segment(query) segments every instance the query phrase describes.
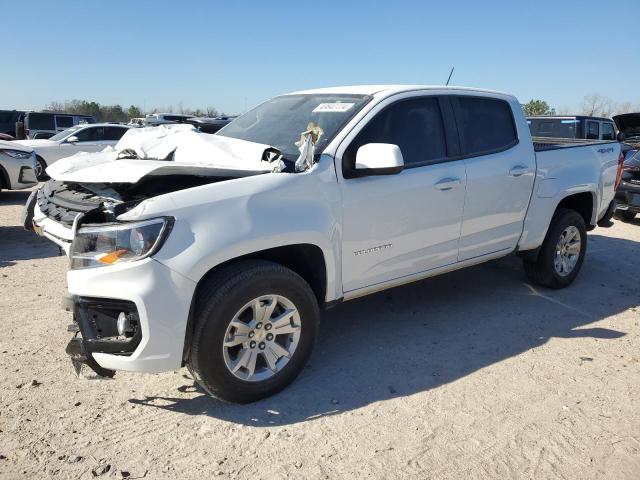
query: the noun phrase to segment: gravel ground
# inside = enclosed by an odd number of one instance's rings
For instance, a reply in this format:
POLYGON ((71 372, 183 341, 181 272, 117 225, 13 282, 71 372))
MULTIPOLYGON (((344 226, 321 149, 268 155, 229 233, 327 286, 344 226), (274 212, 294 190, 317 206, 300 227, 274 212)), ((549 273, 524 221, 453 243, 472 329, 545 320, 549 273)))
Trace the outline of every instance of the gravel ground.
POLYGON ((324 313, 320 337, 309 365, 298 380, 281 394, 248 406, 229 405, 204 396, 184 370, 156 375, 118 373, 113 381, 75 377, 64 352, 71 316, 58 307, 65 290, 66 257, 59 256, 57 247, 18 226, 20 212, 29 192, 0 192, 0 370, 0 478, 107 478, 397 478, 480 479, 493 478, 640 479, 640 353, 639 320, 640 222, 597 229, 590 234, 589 249, 582 272, 572 287, 558 292, 535 288, 527 283, 517 257, 512 257, 350 302, 324 313))

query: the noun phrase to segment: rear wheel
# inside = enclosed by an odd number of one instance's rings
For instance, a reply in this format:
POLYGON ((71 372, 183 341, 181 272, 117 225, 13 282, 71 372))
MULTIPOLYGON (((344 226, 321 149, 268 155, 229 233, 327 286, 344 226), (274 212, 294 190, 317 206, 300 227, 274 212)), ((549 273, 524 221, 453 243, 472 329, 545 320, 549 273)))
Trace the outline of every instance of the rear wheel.
POLYGON ((316 297, 307 283, 293 271, 274 263, 263 261, 245 261, 222 270, 205 285, 203 297, 197 300, 196 323, 189 360, 189 367, 198 383, 210 394, 226 401, 245 403, 262 399, 281 390, 294 380, 307 363, 318 330, 319 312, 316 297))
POLYGON ((633 220, 636 216, 636 213, 628 210, 617 210, 615 213, 616 218, 618 218, 624 221, 629 222, 633 220))
POLYGON ((573 210, 559 209, 554 216, 536 261, 524 260, 524 267, 529 279, 534 283, 552 288, 563 288, 571 284, 578 274, 584 260, 587 244, 586 226, 583 217, 573 210))

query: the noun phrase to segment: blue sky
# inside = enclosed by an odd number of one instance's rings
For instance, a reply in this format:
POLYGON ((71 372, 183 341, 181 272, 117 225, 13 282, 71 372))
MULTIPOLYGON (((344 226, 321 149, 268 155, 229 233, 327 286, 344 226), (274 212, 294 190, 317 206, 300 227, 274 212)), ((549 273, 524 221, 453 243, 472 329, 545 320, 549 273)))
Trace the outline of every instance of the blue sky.
POLYGON ((335 1, 292 2, 212 1, 69 1, 59 2, 32 0, 21 3, 4 0, 0 36, 3 52, 0 73, 0 108, 40 108, 49 102, 84 98, 102 103, 154 107, 214 107, 232 114, 280 93, 307 88, 337 85, 393 83, 443 84, 452 65, 456 68, 451 84, 488 88, 514 93, 522 103, 532 98, 546 99, 552 106, 574 109, 585 95, 597 92, 617 100, 640 104, 640 65, 635 58, 640 51, 634 36, 640 14, 640 0, 600 1, 410 1, 377 2, 335 1))

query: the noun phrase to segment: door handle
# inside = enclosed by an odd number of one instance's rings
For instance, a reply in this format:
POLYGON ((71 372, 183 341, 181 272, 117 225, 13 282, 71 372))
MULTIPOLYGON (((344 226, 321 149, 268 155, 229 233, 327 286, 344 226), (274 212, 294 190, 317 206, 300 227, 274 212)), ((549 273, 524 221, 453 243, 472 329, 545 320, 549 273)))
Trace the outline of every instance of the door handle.
POLYGON ((458 178, 443 178, 434 184, 434 187, 439 190, 444 191, 450 190, 456 186, 461 184, 461 180, 458 178))
POLYGON ((515 166, 509 170, 509 175, 516 177, 523 175, 529 172, 529 170, 528 166, 522 165, 519 165, 515 166))

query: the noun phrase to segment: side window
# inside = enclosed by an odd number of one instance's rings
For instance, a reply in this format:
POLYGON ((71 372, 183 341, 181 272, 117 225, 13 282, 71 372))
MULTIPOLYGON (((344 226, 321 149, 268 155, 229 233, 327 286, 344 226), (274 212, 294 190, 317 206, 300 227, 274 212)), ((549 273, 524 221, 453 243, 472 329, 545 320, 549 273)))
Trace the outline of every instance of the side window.
POLYGON ((73 117, 71 116, 60 116, 56 115, 55 120, 56 118, 56 126, 58 130, 64 130, 72 126, 73 126, 73 117))
POLYGON ((612 124, 606 122, 602 124, 603 130, 602 136, 602 140, 615 140, 615 132, 612 124))
POLYGON ((369 143, 384 143, 395 144, 400 148, 406 166, 418 166, 433 163, 446 158, 447 154, 444 127, 442 116, 437 97, 424 97, 402 100, 389 106, 380 112, 363 128, 345 151, 343 168, 348 171, 353 169, 358 148, 369 143))
POLYGON ((587 124, 587 132, 586 139, 590 139, 597 140, 599 139, 599 126, 598 122, 592 121, 588 121, 587 124))
POLYGON ((517 134, 510 106, 506 101, 488 98, 462 96, 457 98, 458 102, 457 119, 459 127, 462 131, 465 146, 464 150, 466 155, 473 156, 486 154, 510 148, 517 143, 517 134))
POLYGON ((27 119, 27 128, 33 130, 55 130, 54 116, 50 114, 44 113, 28 113, 25 118, 27 119))
POLYGON ((97 127, 93 128, 86 128, 81 130, 74 135, 78 137, 79 142, 87 142, 102 141, 103 137, 102 127, 97 127))
POLYGON ((104 127, 104 140, 111 141, 116 141, 120 139, 124 135, 128 129, 119 127, 104 127))

